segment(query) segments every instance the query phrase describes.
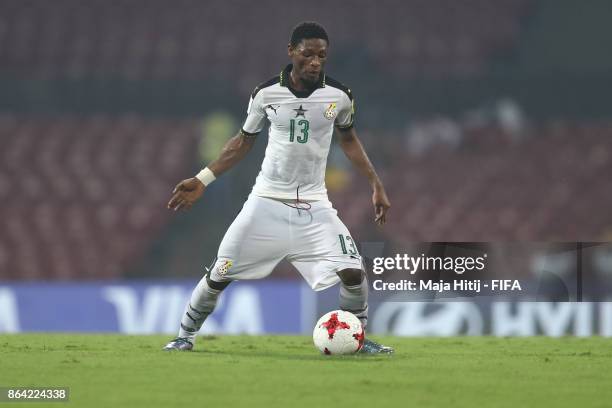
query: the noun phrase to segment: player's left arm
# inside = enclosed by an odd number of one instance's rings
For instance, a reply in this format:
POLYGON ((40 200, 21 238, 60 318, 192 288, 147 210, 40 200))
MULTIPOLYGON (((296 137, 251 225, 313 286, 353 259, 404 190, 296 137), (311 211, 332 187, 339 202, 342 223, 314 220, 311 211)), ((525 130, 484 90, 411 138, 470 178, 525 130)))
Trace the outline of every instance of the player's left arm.
POLYGON ((386 215, 391 205, 382 182, 376 172, 361 142, 358 137, 354 127, 352 126, 348 128, 343 128, 337 127, 339 138, 339 142, 342 149, 347 157, 352 163, 368 180, 373 190, 372 201, 375 211, 375 222, 382 226, 386 221, 386 215))

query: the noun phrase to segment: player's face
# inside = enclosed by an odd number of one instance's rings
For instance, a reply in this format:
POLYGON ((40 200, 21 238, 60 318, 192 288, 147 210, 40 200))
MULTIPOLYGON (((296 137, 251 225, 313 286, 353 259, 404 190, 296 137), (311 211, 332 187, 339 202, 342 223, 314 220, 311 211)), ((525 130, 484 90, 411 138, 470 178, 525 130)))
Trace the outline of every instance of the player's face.
POLYGON ((289 46, 289 57, 291 58, 294 72, 302 82, 308 85, 313 85, 317 83, 325 65, 328 51, 328 45, 326 41, 322 39, 304 39, 295 47, 289 46))

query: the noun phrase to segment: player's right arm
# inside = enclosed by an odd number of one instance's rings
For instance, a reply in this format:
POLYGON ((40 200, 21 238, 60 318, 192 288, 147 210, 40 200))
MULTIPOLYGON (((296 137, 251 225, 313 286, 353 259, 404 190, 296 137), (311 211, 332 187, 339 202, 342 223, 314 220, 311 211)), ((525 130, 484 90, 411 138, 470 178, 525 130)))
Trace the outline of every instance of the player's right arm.
MULTIPOLYGON (((207 167, 215 178, 226 172, 242 160, 251 149, 256 138, 241 133, 231 138, 224 146, 218 158, 210 163, 207 167)), ((197 177, 193 177, 179 182, 174 189, 167 208, 177 211, 181 209, 189 209, 203 194, 207 184, 197 177)))
POLYGON ((239 134, 230 139, 224 146, 218 158, 212 162, 196 176, 179 182, 173 191, 171 199, 168 203, 167 208, 177 211, 181 209, 188 209, 202 196, 207 185, 241 161, 251 149, 255 141, 257 135, 263 128, 266 117, 265 110, 262 104, 263 94, 256 89, 251 96, 247 113, 247 118, 239 134))

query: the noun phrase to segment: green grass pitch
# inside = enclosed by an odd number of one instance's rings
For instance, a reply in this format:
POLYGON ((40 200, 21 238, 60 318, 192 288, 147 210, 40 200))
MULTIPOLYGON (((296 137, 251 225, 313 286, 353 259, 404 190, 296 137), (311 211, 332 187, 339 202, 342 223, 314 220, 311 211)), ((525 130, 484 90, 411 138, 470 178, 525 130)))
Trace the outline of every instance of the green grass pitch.
MULTIPOLYGON (((443 338, 377 338, 397 349, 393 356, 322 356, 314 348, 310 338, 297 336, 225 336, 200 338, 194 352, 162 352, 161 348, 170 338, 165 336, 73 335, 59 334, 0 335, 0 386, 69 386, 71 395, 69 403, 37 403, 33 406, 110 407, 345 407, 447 407, 612 407, 612 341, 604 338, 443 338)), ((0 408, 7 406, 25 407, 24 403, 0 403, 0 408)))

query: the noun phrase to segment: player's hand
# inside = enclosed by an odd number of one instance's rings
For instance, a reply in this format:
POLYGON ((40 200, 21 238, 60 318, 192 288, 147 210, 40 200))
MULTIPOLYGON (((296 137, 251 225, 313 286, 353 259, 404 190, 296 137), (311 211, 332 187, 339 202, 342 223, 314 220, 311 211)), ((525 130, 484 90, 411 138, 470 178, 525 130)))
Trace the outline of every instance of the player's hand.
POLYGON ((189 179, 184 180, 177 184, 172 193, 172 197, 168 203, 166 208, 176 211, 183 209, 189 209, 202 195, 206 187, 201 181, 194 177, 189 179))
POLYGON ((373 192, 372 199, 373 204, 375 212, 375 222, 379 225, 383 226, 386 222, 386 215, 391 205, 384 188, 380 185, 375 187, 373 192))

